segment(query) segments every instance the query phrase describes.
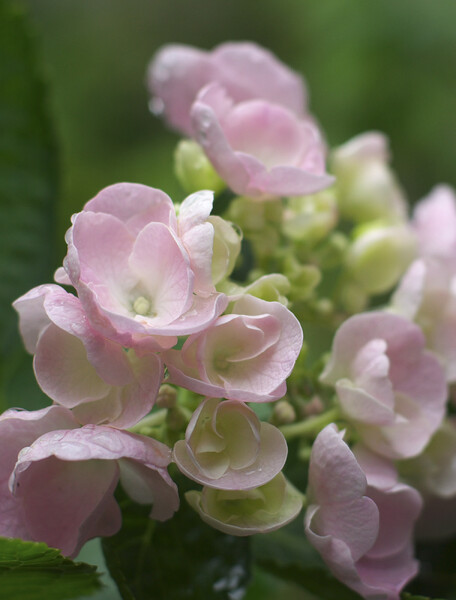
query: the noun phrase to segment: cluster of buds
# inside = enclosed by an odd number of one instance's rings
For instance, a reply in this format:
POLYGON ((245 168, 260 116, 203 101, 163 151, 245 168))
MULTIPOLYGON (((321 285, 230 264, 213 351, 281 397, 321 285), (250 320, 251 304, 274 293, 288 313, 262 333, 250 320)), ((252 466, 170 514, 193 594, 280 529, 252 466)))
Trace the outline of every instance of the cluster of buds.
POLYGON ((389 164, 388 140, 378 132, 365 133, 328 153, 323 134, 309 110, 303 80, 264 49, 251 43, 227 43, 207 52, 184 46, 165 46, 151 62, 148 73, 152 109, 188 139, 180 140, 175 156, 177 176, 190 197, 175 205, 164 192, 137 184, 117 184, 103 190, 75 215, 66 236, 68 251, 54 283, 37 287, 15 301, 25 346, 33 355, 37 382, 54 404, 37 412, 10 410, 0 416, 1 488, 0 534, 45 542, 73 556, 89 538, 114 534, 120 527, 120 512, 112 494, 119 481, 134 501, 152 505, 150 518, 166 520, 177 510, 180 496, 166 468, 173 462, 182 473, 203 488, 186 492, 186 499, 206 523, 226 533, 240 536, 271 531, 293 520, 306 502, 305 533, 336 577, 367 599, 394 600, 417 571, 412 534, 442 531, 438 508, 444 505, 447 513, 456 502, 456 430, 447 417, 448 384, 456 382, 456 194, 446 186, 436 188, 409 220, 405 196, 389 164), (299 459, 309 476, 306 497, 283 474, 288 451, 286 438, 300 437, 299 459), (214 196, 227 188, 233 193, 223 216, 212 213, 214 196), (259 403, 275 403, 269 412, 255 410, 259 403))

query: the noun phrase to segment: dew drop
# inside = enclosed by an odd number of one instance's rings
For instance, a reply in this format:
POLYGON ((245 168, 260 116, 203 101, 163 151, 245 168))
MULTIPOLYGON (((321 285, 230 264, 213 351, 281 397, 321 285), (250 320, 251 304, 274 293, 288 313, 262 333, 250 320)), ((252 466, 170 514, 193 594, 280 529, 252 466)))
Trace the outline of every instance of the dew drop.
POLYGON ((162 115, 164 111, 165 106, 164 103, 162 99, 157 97, 153 97, 149 102, 149 109, 152 114, 158 117, 162 115))

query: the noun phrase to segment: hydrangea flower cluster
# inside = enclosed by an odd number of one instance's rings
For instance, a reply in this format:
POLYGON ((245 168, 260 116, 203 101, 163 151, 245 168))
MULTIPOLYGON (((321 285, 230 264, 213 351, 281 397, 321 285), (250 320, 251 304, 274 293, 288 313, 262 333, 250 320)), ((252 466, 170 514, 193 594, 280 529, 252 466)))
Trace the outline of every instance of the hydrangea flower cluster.
POLYGON ((186 138, 178 143, 174 169, 188 197, 176 204, 162 191, 130 182, 109 186, 84 205, 66 234, 67 254, 52 283, 34 288, 14 302, 25 347, 33 355, 36 380, 53 404, 34 413, 12 408, 0 416, 0 535, 43 541, 73 557, 91 537, 113 535, 121 526, 121 513, 113 495, 118 482, 135 502, 151 505, 151 519, 168 520, 180 506, 177 487, 167 470, 171 463, 195 484, 185 499, 207 524, 229 534, 242 536, 273 531, 295 518, 305 503, 304 531, 335 577, 367 599, 397 600, 403 587, 419 570, 413 547, 414 530, 426 537, 443 533, 439 506, 449 514, 456 504, 456 429, 447 416, 448 385, 456 382, 456 194, 447 186, 439 186, 408 215, 406 196, 389 164, 388 141, 380 132, 367 132, 330 151, 307 103, 307 91, 301 78, 264 49, 250 43, 225 43, 210 52, 176 45, 160 49, 148 68, 152 110, 186 138), (287 439, 299 438, 298 460, 303 479, 292 483, 286 477, 287 439), (218 193, 226 195, 218 210, 218 193))

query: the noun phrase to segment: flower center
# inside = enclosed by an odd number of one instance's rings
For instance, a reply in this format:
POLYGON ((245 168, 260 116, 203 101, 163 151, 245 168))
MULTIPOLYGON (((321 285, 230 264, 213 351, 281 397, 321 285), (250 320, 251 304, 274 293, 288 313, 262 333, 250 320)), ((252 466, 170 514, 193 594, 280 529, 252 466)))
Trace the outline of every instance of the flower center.
POLYGON ((138 314, 144 316, 151 314, 151 302, 146 297, 142 296, 138 296, 133 304, 133 310, 138 314))

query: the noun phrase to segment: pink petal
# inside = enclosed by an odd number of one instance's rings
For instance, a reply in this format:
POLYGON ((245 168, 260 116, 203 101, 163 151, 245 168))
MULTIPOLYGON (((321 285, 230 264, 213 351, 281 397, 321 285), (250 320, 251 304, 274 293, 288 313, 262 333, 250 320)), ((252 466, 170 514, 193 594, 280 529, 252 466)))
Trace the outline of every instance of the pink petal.
POLYGON ((434 188, 428 196, 417 204, 414 213, 413 222, 419 240, 421 255, 425 257, 434 256, 439 256, 443 258, 454 258, 456 250, 456 196, 454 190, 450 187, 445 185, 441 185, 434 188))
POLYGON ((35 352, 37 342, 40 335, 44 329, 48 326, 50 321, 44 306, 45 300, 48 294, 52 294, 58 298, 64 297, 67 293, 63 289, 56 285, 52 284, 46 284, 34 288, 13 302, 13 306, 19 314, 19 328, 27 351, 32 354, 35 352))
POLYGON ((193 285, 193 276, 186 253, 168 228, 158 223, 151 223, 144 228, 137 237, 130 260, 130 266, 141 282, 145 293, 151 299, 152 309, 156 316, 147 317, 136 316, 138 321, 144 321, 144 325, 154 327, 154 321, 159 326, 170 323, 185 312, 191 306, 193 285))
MULTIPOLYGON (((99 514, 104 508, 103 504, 111 498, 118 480, 118 468, 116 463, 107 461, 73 462, 63 462, 54 457, 49 457, 18 473, 15 480, 15 495, 22 500, 24 515, 32 539, 46 542, 49 546, 58 548, 66 555, 75 556, 86 540, 99 535, 97 521, 93 518, 95 510, 99 514), (82 528, 87 536, 81 540, 82 528), (86 526, 89 518, 92 522, 92 527, 86 526)), ((115 517, 115 521, 109 529, 115 532, 120 526, 120 511, 115 517)))
POLYGON ((110 385, 99 377, 95 369, 87 359, 86 351, 83 344, 77 337, 70 335, 51 323, 42 335, 37 346, 34 365, 37 382, 45 393, 56 402, 69 408, 74 407, 82 401, 89 401, 101 398, 108 393, 110 385))
POLYGON ((172 517, 179 507, 179 498, 176 486, 165 469, 148 468, 148 466, 129 459, 124 459, 120 461, 121 476, 121 483, 125 490, 133 500, 141 504, 153 504, 152 509, 150 514, 150 518, 162 521, 166 520, 172 517))
POLYGON ((84 211, 99 213, 111 214, 124 223, 131 235, 136 236, 149 222, 161 222, 176 232, 177 226, 174 205, 168 195, 160 190, 139 184, 129 183, 119 183, 105 188, 84 206, 84 211))
POLYGON ((338 432, 335 425, 327 425, 319 434, 313 444, 309 472, 309 489, 311 493, 311 502, 317 504, 345 504, 356 501, 365 494, 367 484, 366 479, 353 454, 343 440, 344 432, 338 432))
POLYGON ((204 475, 195 463, 188 451, 184 440, 179 441, 175 444, 173 452, 174 459, 181 471, 191 479, 209 487, 220 489, 250 489, 261 486, 269 481, 283 469, 287 454, 287 446, 282 434, 278 429, 267 423, 262 423, 260 434, 260 451, 255 462, 245 469, 229 470, 219 478, 212 479, 204 475))
POLYGON ((170 124, 188 135, 192 134, 189 114, 191 105, 195 98, 198 91, 213 77, 214 67, 208 54, 198 49, 182 45, 169 45, 162 48, 155 56, 148 69, 148 87, 154 97, 152 101, 159 111, 163 111, 170 124))
POLYGON ((234 105, 231 109, 227 100, 223 98, 223 91, 218 84, 212 84, 202 90, 192 107, 192 120, 196 139, 202 146, 217 172, 236 193, 254 196, 301 194, 315 192, 331 185, 334 179, 324 173, 324 149, 317 128, 309 121, 299 121, 294 114, 282 106, 261 100, 253 100, 234 105))
POLYGON ((225 86, 236 101, 252 98, 262 98, 283 106, 300 116, 304 112, 306 105, 306 93, 302 79, 267 50, 251 42, 229 42, 216 47, 212 54, 214 63, 218 69, 221 83, 225 86))

